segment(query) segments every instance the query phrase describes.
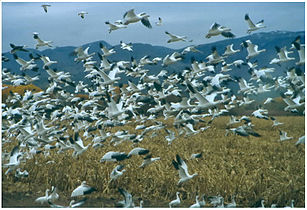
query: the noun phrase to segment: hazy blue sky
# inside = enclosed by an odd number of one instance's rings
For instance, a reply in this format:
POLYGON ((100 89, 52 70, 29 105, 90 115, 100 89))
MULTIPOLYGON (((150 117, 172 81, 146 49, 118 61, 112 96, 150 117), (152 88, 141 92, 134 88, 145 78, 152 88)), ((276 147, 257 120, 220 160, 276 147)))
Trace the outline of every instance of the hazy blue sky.
POLYGON ((10 50, 9 42, 19 45, 25 44, 33 49, 36 42, 33 38, 33 32, 38 32, 43 40, 52 40, 55 46, 79 46, 83 44, 100 40, 104 40, 112 45, 119 44, 120 40, 125 42, 142 43, 165 46, 172 48, 179 48, 191 45, 191 43, 166 43, 169 37, 164 33, 166 30, 177 35, 184 35, 193 40, 192 44, 202 44, 217 41, 225 38, 221 37, 206 39, 205 35, 209 29, 212 23, 216 22, 231 28, 233 33, 238 37, 245 36, 248 26, 243 17, 247 12, 254 23, 263 19, 267 28, 259 30, 263 32, 280 30, 295 31, 300 31, 305 30, 305 5, 303 2, 299 3, 271 3, 267 2, 249 3, 240 2, 236 3, 229 2, 225 3, 220 3, 198 2, 194 3, 182 2, 153 2, 149 3, 145 2, 126 3, 114 2, 95 2, 91 3, 73 2, 50 2, 51 6, 46 14, 41 6, 42 3, 29 2, 17 3, 4 2, 2 5, 2 44, 3 52, 10 50), (154 28, 148 29, 140 23, 130 24, 127 29, 121 29, 108 34, 108 27, 105 23, 105 21, 113 22, 122 18, 124 13, 128 10, 134 8, 136 13, 145 12, 151 15, 149 19, 154 28), (76 14, 81 11, 85 11, 89 13, 83 20, 76 14), (158 26, 154 25, 160 16, 163 20, 163 26, 158 26))

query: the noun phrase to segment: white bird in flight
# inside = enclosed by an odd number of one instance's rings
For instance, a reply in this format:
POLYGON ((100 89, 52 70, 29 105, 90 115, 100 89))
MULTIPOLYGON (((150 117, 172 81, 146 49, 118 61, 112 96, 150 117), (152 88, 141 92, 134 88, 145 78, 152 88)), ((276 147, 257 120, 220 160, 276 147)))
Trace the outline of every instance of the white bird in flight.
POLYGON ((43 8, 45 12, 46 14, 48 10, 47 11, 48 7, 52 7, 51 6, 50 4, 44 4, 40 6, 43 7, 43 8))
POLYGON ((85 14, 88 14, 88 12, 82 11, 78 13, 78 17, 79 15, 83 20, 85 18, 85 14))
POLYGON ((253 31, 259 30, 259 29, 267 27, 264 24, 263 26, 264 20, 262 20, 258 22, 255 24, 250 20, 252 19, 250 19, 248 14, 245 15, 245 20, 247 21, 249 28, 247 31, 248 35, 249 34, 253 31))
POLYGON ((123 18, 123 24, 126 25, 140 21, 142 22, 142 24, 148 28, 152 28, 151 23, 150 25, 149 18, 148 20, 149 15, 143 12, 138 14, 135 14, 134 9, 131 9, 124 14, 123 18))

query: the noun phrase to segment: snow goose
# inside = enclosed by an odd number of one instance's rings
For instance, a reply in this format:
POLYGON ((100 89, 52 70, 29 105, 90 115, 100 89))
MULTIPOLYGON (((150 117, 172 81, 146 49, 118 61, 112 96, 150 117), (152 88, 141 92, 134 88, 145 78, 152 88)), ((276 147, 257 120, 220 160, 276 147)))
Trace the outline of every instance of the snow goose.
POLYGON ((224 62, 224 58, 219 55, 215 46, 214 45, 211 49, 211 54, 205 58, 208 59, 208 64, 209 64, 215 65, 221 62, 224 62))
POLYGON ((258 208, 265 208, 264 203, 266 201, 262 200, 261 201, 261 206, 258 208))
POLYGON ((171 201, 170 203, 169 201, 169 208, 171 208, 175 206, 179 206, 181 202, 180 197, 179 196, 180 192, 176 192, 176 199, 171 201))
POLYGON ((215 207, 220 204, 223 197, 218 195, 219 196, 210 196, 209 198, 210 204, 214 206, 215 207))
POLYGON ((111 182, 117 179, 118 178, 123 175, 123 173, 127 170, 123 169, 124 167, 124 165, 117 165, 112 171, 110 175, 111 180, 108 182, 111 182))
POLYGON ((48 10, 49 9, 47 8, 52 6, 50 4, 44 4, 40 6, 43 7, 43 8, 45 12, 46 14, 48 10))
POLYGON ((88 14, 88 12, 82 11, 78 13, 78 17, 79 15, 83 20, 85 18, 85 14, 88 14))
POLYGON ((172 53, 170 56, 169 54, 164 57, 162 62, 162 66, 165 67, 179 61, 183 59, 183 57, 180 53, 176 52, 172 53))
POLYGON ((22 45, 18 46, 11 43, 10 44, 11 49, 12 48, 10 52, 12 54, 16 53, 17 51, 30 52, 27 50, 23 48, 28 47, 26 45, 22 45))
POLYGON ((121 50, 122 49, 130 51, 134 51, 132 49, 132 43, 127 44, 122 41, 120 41, 121 46, 121 50))
POLYGON ((202 201, 201 199, 199 202, 201 208, 205 207, 206 203, 205 199, 205 195, 200 196, 202 197, 202 201))
POLYGON ((15 173, 15 177, 18 178, 25 178, 29 176, 29 175, 28 171, 24 170, 25 171, 21 171, 21 169, 19 168, 17 169, 16 169, 15 173))
POLYGON ((296 62, 296 65, 304 65, 305 63, 305 45, 302 45, 296 42, 293 42, 293 44, 299 55, 299 62, 296 62))
POLYGON ((19 145, 18 145, 16 146, 12 149, 12 150, 10 154, 9 163, 5 164, 4 163, 4 168, 8 168, 9 169, 5 172, 5 176, 6 175, 10 172, 18 168, 20 164, 20 160, 22 156, 22 154, 19 150, 19 145))
POLYGON ((49 198, 48 194, 50 190, 48 189, 46 189, 45 194, 45 196, 38 197, 35 201, 36 202, 42 204, 47 203, 48 202, 48 198, 49 198))
POLYGON ((90 142, 86 147, 85 147, 83 143, 83 141, 79 135, 79 133, 78 132, 74 132, 74 138, 70 137, 69 140, 73 149, 74 149, 73 156, 73 157, 77 157, 83 153, 88 149, 91 144, 90 142))
POLYGON ((227 45, 225 52, 224 51, 223 56, 229 56, 234 54, 240 51, 240 49, 234 50, 233 48, 233 44, 229 44, 231 45, 227 45))
POLYGON ((45 55, 41 56, 40 55, 40 59, 44 62, 43 68, 45 69, 47 65, 48 68, 50 65, 58 63, 57 61, 51 61, 49 57, 47 56, 43 56, 45 55))
POLYGON ((57 188, 53 186, 52 187, 51 192, 49 196, 48 195, 48 200, 51 200, 49 201, 54 202, 59 199, 59 196, 57 192, 56 193, 57 188))
POLYGON ((75 189, 73 191, 71 195, 71 197, 75 197, 89 194, 95 191, 98 191, 95 188, 91 187, 90 186, 86 184, 86 181, 82 181, 81 185, 79 186, 75 189))
POLYGON ((113 48, 109 49, 104 45, 100 42, 99 45, 100 48, 103 53, 103 56, 109 56, 116 53, 116 52, 113 48))
POLYGON ((297 99, 292 99, 288 97, 283 93, 281 93, 281 96, 283 100, 288 106, 287 105, 284 109, 284 111, 290 111, 294 109, 298 108, 304 105, 305 103, 304 101, 300 103, 299 100, 300 102, 300 97, 295 98, 297 99))
POLYGON ((138 167, 143 168, 148 165, 156 161, 160 160, 160 157, 155 157, 154 159, 150 153, 149 155, 148 155, 144 157, 144 162, 143 160, 142 164, 138 167))
POLYGON ((196 198, 196 202, 189 207, 190 208, 200 208, 199 199, 198 201, 199 196, 197 194, 196 198))
POLYGON ((120 201, 117 203, 123 206, 123 208, 134 208, 135 206, 134 201, 133 203, 133 198, 131 194, 122 188, 118 188, 119 191, 124 198, 124 200, 122 201, 120 201))
POLYGON ((190 158, 191 159, 199 159, 203 157, 203 152, 199 152, 201 153, 193 153, 190 158))
POLYGON ((276 127, 276 126, 284 124, 285 123, 282 123, 276 120, 276 118, 272 117, 269 118, 273 121, 273 123, 272 127, 276 127))
POLYGON ((280 66, 280 63, 285 62, 292 61, 290 60, 295 60, 295 58, 293 57, 289 57, 288 54, 293 52, 294 51, 290 51, 290 52, 286 50, 286 46, 282 48, 281 48, 277 46, 275 46, 275 48, 277 52, 278 58, 275 58, 270 61, 270 64, 279 64, 280 66))
POLYGON ((127 27, 126 25, 122 25, 124 24, 120 21, 117 21, 113 23, 113 24, 108 21, 106 21, 105 24, 107 24, 109 27, 109 33, 111 33, 113 31, 120 29, 127 28, 127 27))
POLYGON ((199 53, 203 53, 203 52, 197 49, 196 50, 196 46, 189 46, 185 48, 181 53, 183 55, 184 55, 190 52, 199 53))
POLYGON ((305 144, 305 135, 303 136, 301 136, 295 144, 295 145, 304 144, 305 144))
POLYGON ((158 26, 161 26, 162 24, 162 18, 160 17, 158 17, 158 22, 156 22, 154 23, 158 26))
POLYGON ((166 42, 168 43, 180 41, 187 41, 186 36, 180 36, 172 34, 167 31, 165 31, 165 35, 166 34, 170 36, 170 39, 166 42))
POLYGON ((224 26, 222 26, 216 22, 212 24, 210 28, 208 34, 207 32, 206 38, 211 38, 209 37, 221 35, 227 38, 233 38, 236 36, 230 32, 231 30, 231 29, 224 26))
POLYGON ((124 14, 123 18, 123 24, 126 25, 140 21, 142 22, 142 24, 148 28, 152 28, 151 23, 150 25, 149 18, 148 20, 149 15, 143 12, 138 14, 135 14, 134 9, 131 9, 124 14))
POLYGON ((51 43, 52 44, 54 42, 50 41, 44 41, 40 39, 38 35, 40 33, 35 32, 33 33, 33 37, 37 42, 36 46, 35 44, 35 49, 39 49, 37 48, 45 46, 52 47, 51 43))
POLYGON ((88 53, 89 47, 88 47, 84 50, 83 51, 82 47, 79 47, 74 50, 74 54, 78 55, 76 56, 78 57, 73 60, 76 62, 85 61, 91 58, 92 58, 92 57, 95 53, 88 54, 90 53, 88 53))
POLYGON ((259 30, 259 29, 263 28, 267 27, 263 25, 264 21, 265 20, 262 20, 256 23, 256 25, 250 20, 252 19, 250 19, 248 14, 246 14, 245 17, 245 21, 247 21, 249 28, 247 31, 248 35, 249 34, 253 31, 259 30))
POLYGON ((166 141, 167 140, 169 146, 176 137, 175 136, 175 132, 171 130, 165 128, 164 130, 165 130, 168 135, 165 136, 166 141))
POLYGON ((245 40, 247 41, 244 41, 240 44, 242 45, 247 49, 248 55, 246 58, 247 60, 256 56, 260 54, 261 53, 266 51, 266 49, 258 50, 258 45, 253 44, 250 40, 245 40))
POLYGON ((287 136, 287 132, 279 130, 280 137, 279 141, 284 141, 293 139, 293 137, 289 137, 287 136))
POLYGON ((149 153, 149 150, 147 149, 142 148, 138 147, 133 149, 128 153, 127 159, 128 158, 129 158, 133 155, 144 155, 149 153))
POLYGON ((29 69, 29 70, 33 69, 38 65, 34 63, 34 59, 28 60, 30 61, 25 61, 25 60, 19 57, 15 54, 13 54, 13 56, 16 62, 21 66, 20 69, 21 71, 29 69))
POLYGON ((176 158, 177 161, 173 160, 172 159, 173 166, 174 164, 175 169, 179 171, 179 175, 180 179, 178 182, 178 184, 184 183, 185 182, 189 180, 198 175, 199 174, 195 173, 191 175, 188 172, 188 167, 185 162, 185 161, 181 159, 181 158, 177 153, 176 158))
POLYGON ((291 200, 291 202, 290 206, 283 207, 286 208, 294 208, 294 200, 291 200))
POLYGON ((232 198, 232 202, 227 204, 225 207, 226 208, 236 208, 235 196, 233 194, 232 198))
POLYGON ((71 200, 68 206, 64 206, 55 204, 53 203, 49 200, 48 199, 48 204, 49 204, 51 208, 75 208, 80 206, 84 204, 87 199, 88 198, 85 198, 79 201, 71 200))
POLYGON ((121 161, 127 159, 127 154, 123 152, 118 152, 110 151, 106 153, 100 160, 100 162, 111 161, 115 162, 116 161, 121 161))

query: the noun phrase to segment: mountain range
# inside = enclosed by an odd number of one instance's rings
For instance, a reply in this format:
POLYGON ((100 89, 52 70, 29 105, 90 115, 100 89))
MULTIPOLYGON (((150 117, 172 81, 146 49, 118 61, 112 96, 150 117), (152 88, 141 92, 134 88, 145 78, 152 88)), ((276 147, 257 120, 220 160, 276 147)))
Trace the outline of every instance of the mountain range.
MULTIPOLYGON (((148 74, 157 74, 164 68, 168 73, 179 72, 191 66, 191 57, 198 61, 207 61, 206 58, 211 52, 211 48, 215 46, 219 54, 223 54, 227 45, 233 44, 235 49, 240 49, 241 51, 227 58, 225 63, 230 63, 239 59, 246 61, 247 51, 243 48, 239 45, 246 40, 251 40, 252 43, 258 45, 258 49, 266 49, 266 52, 259 55, 251 60, 252 62, 257 60, 259 68, 267 66, 276 68, 273 76, 279 76, 285 74, 288 68, 294 66, 298 59, 297 51, 289 55, 296 58, 295 60, 280 65, 274 64, 270 65, 269 62, 274 58, 278 56, 274 46, 282 47, 287 46, 288 50, 291 46, 291 42, 293 42, 297 36, 301 36, 301 42, 304 43, 305 35, 304 31, 295 32, 283 31, 272 31, 274 32, 256 33, 239 38, 227 39, 213 43, 197 45, 196 48, 203 53, 195 53, 191 52, 185 55, 183 60, 174 64, 170 65, 166 67, 162 67, 160 62, 156 65, 148 65, 144 67, 150 70, 148 74)), ((123 60, 130 61, 132 56, 137 60, 148 54, 151 58, 158 57, 164 58, 168 54, 175 52, 182 52, 184 48, 180 49, 173 49, 161 46, 153 46, 149 44, 137 43, 132 43, 133 52, 121 49, 119 45, 113 46, 102 40, 83 45, 82 48, 90 47, 88 53, 96 52, 93 59, 96 60, 99 66, 100 62, 97 52, 101 52, 99 46, 100 42, 109 48, 113 47, 116 53, 108 57, 111 62, 123 60)), ((48 49, 40 51, 33 49, 27 49, 34 54, 38 54, 47 56, 52 60, 59 61, 50 68, 70 73, 73 81, 82 81, 89 82, 85 78, 85 74, 83 64, 74 62, 75 57, 71 54, 77 46, 67 46, 48 49)), ((39 71, 35 72, 28 70, 25 73, 31 76, 40 74, 40 80, 33 83, 43 89, 47 88, 48 82, 48 75, 43 68, 42 70, 43 62, 39 60, 35 62, 39 65, 39 71)), ((20 67, 9 52, 1 54, 10 59, 2 64, 2 68, 6 68, 17 74, 21 74, 20 67)), ((245 78, 250 78, 247 65, 240 68, 232 67, 233 71, 226 72, 232 76, 239 76, 245 78)), ((18 56, 26 60, 30 60, 28 52, 17 52, 18 56)), ((127 83, 128 79, 124 74, 121 74, 121 84, 127 83)), ((218 73, 221 64, 216 67, 218 73)), ((187 42, 187 46, 193 45, 187 42)))

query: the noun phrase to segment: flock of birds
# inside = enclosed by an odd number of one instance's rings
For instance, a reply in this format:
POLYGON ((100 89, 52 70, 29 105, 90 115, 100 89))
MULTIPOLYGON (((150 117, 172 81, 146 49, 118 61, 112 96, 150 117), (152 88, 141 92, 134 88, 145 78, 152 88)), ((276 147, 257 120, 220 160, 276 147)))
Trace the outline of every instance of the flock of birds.
MULTIPOLYGON (((170 74, 163 69, 156 75, 149 75, 146 65, 160 65, 164 68, 179 61, 188 53, 204 53, 192 45, 187 47, 181 52, 176 52, 163 58, 157 57, 153 59, 146 55, 138 61, 132 57, 130 61, 110 62, 107 57, 116 53, 115 49, 109 49, 100 43, 101 52, 97 52, 100 59, 100 66, 93 58, 95 52, 89 54, 89 46, 85 49, 79 47, 75 49, 75 62, 82 62, 86 76, 90 80, 92 85, 73 81, 69 72, 52 70, 52 65, 57 64, 47 56, 36 54, 37 58, 24 46, 11 45, 11 53, 22 71, 22 75, 13 74, 7 69, 2 69, 2 81, 10 83, 15 86, 30 84, 40 79, 38 76, 32 77, 26 74, 26 70, 38 71, 37 60, 43 60, 43 70, 48 73, 49 86, 41 92, 26 91, 23 95, 11 92, 6 101, 2 106, 2 145, 18 142, 11 152, 2 151, 3 165, 6 170, 5 175, 14 174, 18 179, 27 178, 30 174, 25 170, 21 171, 23 163, 41 153, 47 156, 52 149, 61 154, 72 150, 74 158, 82 157, 89 147, 100 148, 107 142, 116 146, 124 142, 129 142, 136 147, 128 153, 117 151, 108 151, 101 157, 100 162, 113 162, 117 163, 136 155, 144 156, 143 163, 138 167, 143 168, 160 161, 160 157, 154 157, 149 150, 137 146, 143 139, 153 137, 165 131, 165 140, 168 146, 180 136, 188 137, 210 129, 210 123, 216 118, 236 108, 254 103, 250 96, 272 91, 279 91, 285 104, 284 111, 296 112, 305 104, 305 84, 304 73, 299 67, 305 64, 304 46, 298 36, 292 43, 291 52, 285 47, 276 47, 277 57, 271 61, 270 66, 296 60, 288 54, 298 53, 299 59, 292 68, 288 69, 285 76, 272 77, 275 67, 257 68, 258 64, 250 60, 267 50, 259 50, 257 45, 248 40, 242 42, 241 46, 247 50, 247 57, 226 64, 226 59, 242 50, 235 50, 233 44, 227 46, 225 51, 221 56, 213 46, 211 54, 206 57, 207 61, 199 62, 192 58, 190 67, 177 73, 170 74), (240 67, 247 64, 251 77, 249 81, 241 77, 234 78, 226 73, 240 67), (107 132, 108 127, 122 126, 132 121, 137 124, 135 128, 136 134, 121 130, 114 133, 107 132), (118 94, 116 84, 120 79, 119 74, 125 74, 136 81, 129 80, 127 85, 120 85, 118 94), (167 128, 158 118, 173 119, 174 129, 167 128), (225 85, 230 82, 236 82, 240 89, 236 94, 225 85), (29 52, 31 60, 27 61, 16 55, 20 51, 29 52), (205 127, 195 128, 201 123, 205 123, 204 117, 212 117, 205 127), (175 103, 168 100, 169 96, 177 96, 182 101, 175 103), (61 127, 58 122, 70 121, 70 127, 61 127), (85 92, 90 98, 84 100, 76 95, 85 92), (92 140, 85 147, 83 139, 92 140), (75 88, 73 93, 67 91, 66 87, 75 88), (149 105, 145 112, 140 110, 149 105), (84 131, 83 136, 79 135, 80 131, 84 131), (69 135, 69 131, 73 131, 73 135, 69 135), (100 131, 94 135, 93 131, 100 131), (150 125, 144 125, 151 121, 150 125)), ((254 127, 251 116, 272 121, 272 128, 283 124, 270 115, 264 105, 274 102, 274 98, 268 98, 250 116, 230 117, 225 135, 261 136, 254 127), (239 127, 235 125, 244 121, 239 127)), ((144 13, 136 14, 132 8, 124 14, 123 19, 112 23, 106 22, 110 27, 109 32, 125 28, 130 24, 141 21, 146 27, 151 28, 148 14, 144 13)), ((36 199, 35 202, 48 204, 52 207, 75 207, 83 205, 87 199, 79 201, 72 200, 68 206, 62 206, 54 203, 59 199, 56 187, 52 187, 51 192, 47 189, 45 195, 36 199)), ((182 185, 199 174, 189 174, 187 163, 178 153, 172 162, 179 175, 178 185, 182 185)), ((221 35, 227 38, 235 37, 230 28, 213 23, 205 38, 221 35)), ((71 193, 71 198, 79 197, 97 191, 84 181, 71 193)), ((207 202, 213 207, 236 207, 235 196, 230 204, 224 205, 224 198, 220 196, 211 196, 207 202)), ((117 188, 125 200, 117 202, 122 207, 136 207, 131 194, 123 188, 117 188)), ((118 164, 110 174, 110 182, 120 178, 126 170, 124 165, 118 164)), ((264 27, 263 20, 254 24, 246 13, 245 18, 248 25, 247 34, 264 27)), ((37 32, 32 36, 37 42, 35 49, 45 46, 50 48, 53 41, 43 41, 37 32)), ((180 41, 193 42, 186 37, 172 34, 166 31, 165 33, 170 36, 168 43, 180 41)), ((206 203, 205 196, 197 196, 191 208, 204 207, 206 203)), ((169 207, 181 206, 180 192, 176 192, 176 199, 169 202, 169 207)), ((279 142, 294 139, 287 136, 287 132, 280 130, 279 142)), ((133 45, 121 42, 121 49, 133 52, 133 45)), ((305 144, 304 134, 295 144, 305 144)), ((191 159, 202 157, 202 153, 191 154, 191 159)), ((44 3, 43 8, 46 13, 51 5, 44 3)), ((87 13, 83 11, 77 14, 84 18, 87 13)), ((162 25, 162 19, 158 18, 157 26, 162 25)), ((2 61, 6 62, 8 58, 2 57, 2 61)), ((141 199, 139 208, 144 205, 141 199)), ((264 200, 260 203, 264 208, 264 200)), ((295 205, 293 200, 290 207, 295 205)), ((273 203, 271 207, 277 207, 273 203)))

